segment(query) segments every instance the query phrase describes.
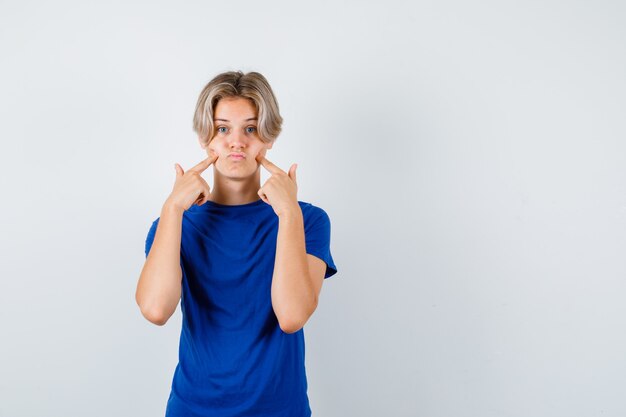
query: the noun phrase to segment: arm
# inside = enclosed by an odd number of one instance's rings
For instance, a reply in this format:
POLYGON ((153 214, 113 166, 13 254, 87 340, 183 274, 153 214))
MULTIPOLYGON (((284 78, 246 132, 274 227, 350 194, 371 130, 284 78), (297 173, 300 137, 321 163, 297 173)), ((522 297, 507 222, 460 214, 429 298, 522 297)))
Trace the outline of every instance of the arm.
POLYGON ((293 333, 301 329, 316 309, 323 281, 326 264, 321 259, 306 253, 303 215, 299 205, 279 215, 279 223, 277 239, 276 255, 271 290, 272 305, 282 330, 287 333, 293 333))
POLYGON ((137 287, 135 298, 143 316, 151 322, 157 325, 164 325, 174 312, 181 297, 182 272, 180 264, 180 257, 183 209, 166 201, 162 209, 153 243, 141 272, 137 287))

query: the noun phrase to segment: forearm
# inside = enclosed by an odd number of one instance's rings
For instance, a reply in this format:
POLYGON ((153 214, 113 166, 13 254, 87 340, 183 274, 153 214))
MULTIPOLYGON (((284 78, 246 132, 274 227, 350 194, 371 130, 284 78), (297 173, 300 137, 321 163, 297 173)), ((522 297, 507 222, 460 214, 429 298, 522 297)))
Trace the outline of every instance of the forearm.
POLYGON ((136 293, 136 301, 140 308, 143 315, 150 321, 162 326, 174 312, 180 299, 181 293, 182 270, 180 264, 180 257, 183 209, 166 203, 163 207, 153 242, 140 275, 136 293))
POLYGON ((275 262, 271 289, 272 305, 282 329, 289 333, 299 330, 306 322, 317 306, 317 297, 309 275, 308 264, 306 253, 304 225, 302 211, 299 206, 279 216, 279 225, 278 229, 275 262))

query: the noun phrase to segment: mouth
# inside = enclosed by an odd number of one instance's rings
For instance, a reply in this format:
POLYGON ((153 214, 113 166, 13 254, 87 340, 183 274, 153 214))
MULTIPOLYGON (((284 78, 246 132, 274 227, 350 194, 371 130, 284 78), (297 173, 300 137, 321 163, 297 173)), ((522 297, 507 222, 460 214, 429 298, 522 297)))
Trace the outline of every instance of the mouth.
POLYGON ((231 159, 236 160, 240 160, 245 159, 245 154, 241 153, 231 153, 227 156, 231 159))

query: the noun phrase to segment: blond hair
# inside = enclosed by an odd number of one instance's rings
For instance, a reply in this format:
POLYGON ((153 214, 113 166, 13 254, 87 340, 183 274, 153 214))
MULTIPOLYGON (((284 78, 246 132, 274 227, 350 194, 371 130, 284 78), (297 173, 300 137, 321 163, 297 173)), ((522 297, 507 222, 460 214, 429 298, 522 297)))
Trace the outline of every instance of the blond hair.
POLYGON ((213 119, 215 109, 219 100, 226 97, 241 97, 249 99, 254 105, 258 114, 258 133, 261 140, 268 144, 274 141, 280 133, 283 120, 279 112, 279 107, 275 96, 269 84, 264 76, 257 72, 228 71, 217 75, 204 87, 199 96, 196 106, 193 121, 193 129, 197 134, 204 149, 216 133, 213 119))

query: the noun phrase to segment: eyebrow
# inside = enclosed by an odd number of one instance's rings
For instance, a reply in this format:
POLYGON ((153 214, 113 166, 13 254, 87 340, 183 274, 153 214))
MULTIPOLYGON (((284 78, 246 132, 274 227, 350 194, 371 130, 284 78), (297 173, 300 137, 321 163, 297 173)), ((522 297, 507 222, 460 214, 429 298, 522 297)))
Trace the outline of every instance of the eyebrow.
MULTIPOLYGON (((218 121, 230 122, 230 121, 226 119, 221 119, 217 118, 213 120, 218 121)), ((255 117, 251 118, 249 118, 244 121, 246 121, 259 120, 255 117)))

